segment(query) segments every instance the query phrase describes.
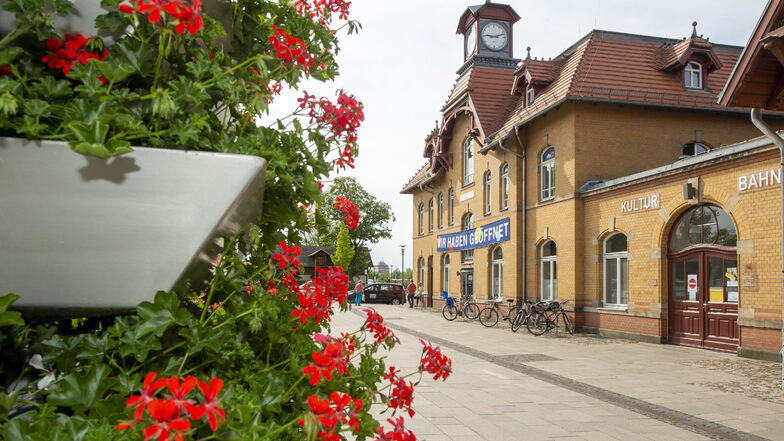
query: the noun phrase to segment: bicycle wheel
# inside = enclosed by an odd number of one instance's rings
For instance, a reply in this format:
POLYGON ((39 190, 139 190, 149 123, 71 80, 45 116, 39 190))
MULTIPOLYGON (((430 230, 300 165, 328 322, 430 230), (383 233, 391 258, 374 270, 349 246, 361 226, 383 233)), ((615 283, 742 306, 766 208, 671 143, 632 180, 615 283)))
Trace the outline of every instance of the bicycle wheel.
POLYGON ((442 314, 445 319, 449 321, 451 321, 455 320, 458 314, 458 312, 457 307, 453 305, 445 304, 442 309, 442 314))
POLYGON ((473 303, 468 303, 464 306, 463 313, 466 319, 470 320, 474 320, 479 317, 480 309, 477 304, 473 303))
POLYGON ((538 336, 544 334, 548 328, 548 324, 546 315, 542 313, 538 312, 534 312, 526 318, 526 325, 529 332, 534 335, 538 336))
POLYGON ((506 317, 504 317, 504 320, 506 320, 509 327, 511 328, 520 308, 516 306, 511 308, 510 308, 506 317))
POLYGON ((511 319, 511 330, 516 333, 525 323, 526 312, 523 310, 518 310, 516 315, 511 319))
POLYGON ((566 312, 561 312, 560 316, 563 322, 565 328, 570 335, 573 335, 575 330, 566 312))
POLYGON ((479 319, 482 324, 487 327, 494 327, 498 322, 499 317, 497 311, 492 307, 486 307, 480 311, 479 315, 479 319))

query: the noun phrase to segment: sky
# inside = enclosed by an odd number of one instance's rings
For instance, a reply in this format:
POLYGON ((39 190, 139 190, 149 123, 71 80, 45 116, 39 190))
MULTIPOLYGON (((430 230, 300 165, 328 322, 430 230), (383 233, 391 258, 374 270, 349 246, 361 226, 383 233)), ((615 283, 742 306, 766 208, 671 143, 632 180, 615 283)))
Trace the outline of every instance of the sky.
MULTIPOLYGON (((339 34, 341 50, 337 57, 341 75, 332 83, 302 85, 312 94, 334 98, 336 90, 343 89, 357 96, 365 105, 365 120, 359 131, 359 155, 355 162, 356 168, 337 176, 354 176, 369 193, 391 205, 396 219, 391 225, 392 238, 371 246, 371 255, 375 264, 382 260, 396 269, 401 265, 401 245, 406 244, 405 266, 412 267, 413 220, 412 195, 400 195, 400 190, 426 161, 423 155, 425 137, 441 119, 440 111, 457 77, 456 71, 463 63, 463 36, 456 34, 458 20, 469 5, 482 4, 485 0, 397 0, 391 3, 372 0, 352 0, 351 18, 360 22, 362 27, 358 34, 339 34)), ((531 47, 531 57, 548 58, 555 57, 593 29, 598 29, 678 39, 691 35, 693 21, 698 21, 697 32, 715 43, 745 46, 766 4, 766 0, 660 0, 654 1, 632 0, 553 0, 549 1, 507 0, 521 18, 514 26, 513 41, 514 57, 524 58, 527 45, 531 47)), ((300 93, 282 97, 276 104, 292 109, 300 93)))

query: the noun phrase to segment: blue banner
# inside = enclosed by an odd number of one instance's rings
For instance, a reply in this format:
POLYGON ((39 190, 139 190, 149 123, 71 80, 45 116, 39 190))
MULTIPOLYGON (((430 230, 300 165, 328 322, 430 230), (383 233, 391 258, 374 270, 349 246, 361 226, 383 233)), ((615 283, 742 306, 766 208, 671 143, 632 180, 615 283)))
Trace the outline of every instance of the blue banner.
POLYGON ((475 229, 437 236, 437 253, 467 250, 483 247, 510 240, 510 218, 506 218, 501 220, 475 228, 475 229))

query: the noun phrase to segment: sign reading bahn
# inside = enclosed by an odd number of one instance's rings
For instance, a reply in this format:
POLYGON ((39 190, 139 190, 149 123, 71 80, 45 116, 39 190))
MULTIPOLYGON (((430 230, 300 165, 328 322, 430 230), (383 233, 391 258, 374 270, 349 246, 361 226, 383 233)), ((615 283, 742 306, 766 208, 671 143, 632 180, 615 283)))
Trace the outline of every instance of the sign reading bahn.
POLYGON ((506 218, 495 222, 477 227, 471 230, 467 230, 459 232, 437 236, 437 252, 449 252, 467 250, 483 247, 510 240, 510 218, 506 218))

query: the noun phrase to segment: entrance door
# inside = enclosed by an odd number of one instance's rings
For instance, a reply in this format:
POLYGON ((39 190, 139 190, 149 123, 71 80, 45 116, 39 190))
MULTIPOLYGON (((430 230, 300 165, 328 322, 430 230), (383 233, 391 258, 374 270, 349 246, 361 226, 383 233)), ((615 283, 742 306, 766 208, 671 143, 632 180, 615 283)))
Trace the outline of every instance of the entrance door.
POLYGON ((462 296, 469 297, 473 297, 473 270, 465 270, 461 272, 461 292, 462 296))
POLYGON ((709 250, 705 251, 694 251, 670 260, 670 285, 668 339, 670 343, 729 351, 735 351, 738 345, 739 335, 737 322, 738 282, 737 262, 735 253, 709 250))

